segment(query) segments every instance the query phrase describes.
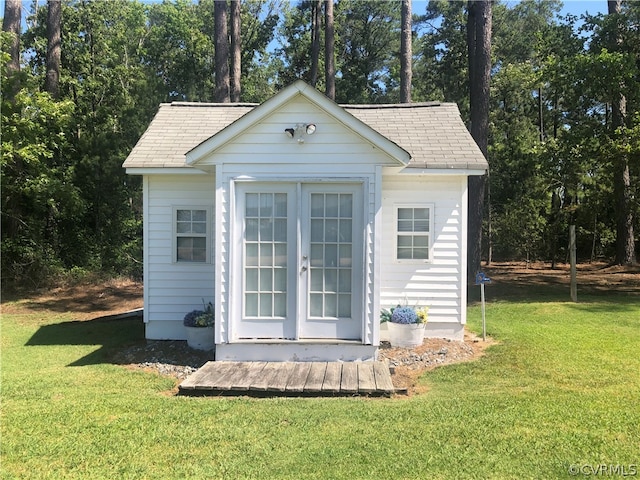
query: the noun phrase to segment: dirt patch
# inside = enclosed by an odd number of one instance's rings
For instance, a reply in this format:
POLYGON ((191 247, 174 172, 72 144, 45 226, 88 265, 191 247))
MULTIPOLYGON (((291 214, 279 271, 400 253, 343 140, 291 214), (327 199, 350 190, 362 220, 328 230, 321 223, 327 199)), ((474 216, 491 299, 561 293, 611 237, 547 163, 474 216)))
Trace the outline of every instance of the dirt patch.
POLYGON ((84 284, 60 287, 42 292, 36 292, 24 296, 18 300, 10 301, 2 304, 2 312, 9 314, 15 314, 38 311, 44 312, 49 311, 59 313, 72 312, 75 320, 89 320, 121 313, 141 308, 143 307, 143 284, 124 279, 115 279, 98 284, 84 284))
MULTIPOLYGON (((569 299, 570 283, 570 264, 557 264, 553 269, 549 263, 535 262, 530 263, 522 262, 504 262, 483 266, 483 270, 492 280, 491 284, 487 285, 488 298, 495 299, 527 299, 534 300, 538 297, 553 297, 569 299)), ((626 266, 611 265, 600 262, 589 263, 577 265, 577 278, 578 300, 581 294, 640 294, 640 265, 626 266)), ((478 297, 476 289, 472 289, 470 298, 478 297)))

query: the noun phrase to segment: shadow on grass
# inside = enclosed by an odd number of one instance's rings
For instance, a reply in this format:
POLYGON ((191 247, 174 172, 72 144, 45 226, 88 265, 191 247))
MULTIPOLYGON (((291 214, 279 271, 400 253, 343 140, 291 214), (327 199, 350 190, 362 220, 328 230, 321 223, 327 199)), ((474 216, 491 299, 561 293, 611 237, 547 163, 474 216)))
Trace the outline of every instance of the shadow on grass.
POLYGON ((114 363, 113 353, 124 346, 144 342, 144 325, 140 317, 132 317, 121 319, 115 319, 111 316, 107 316, 85 321, 73 321, 47 325, 40 327, 36 333, 27 341, 26 346, 80 345, 102 345, 99 349, 75 361, 67 366, 82 366, 106 363, 114 363))

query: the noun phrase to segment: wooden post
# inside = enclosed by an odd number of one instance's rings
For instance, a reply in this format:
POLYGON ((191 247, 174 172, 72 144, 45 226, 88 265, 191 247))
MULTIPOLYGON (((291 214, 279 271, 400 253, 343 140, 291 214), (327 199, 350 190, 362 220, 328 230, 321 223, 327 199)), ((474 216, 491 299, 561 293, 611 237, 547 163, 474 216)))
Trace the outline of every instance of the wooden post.
POLYGON ((569 229, 570 239, 570 291, 571 301, 577 302, 577 282, 576 259, 576 240, 575 225, 570 225, 569 229))
POLYGON ((483 341, 486 341, 486 327, 485 306, 485 289, 484 283, 481 283, 481 302, 482 324, 482 337, 483 341))

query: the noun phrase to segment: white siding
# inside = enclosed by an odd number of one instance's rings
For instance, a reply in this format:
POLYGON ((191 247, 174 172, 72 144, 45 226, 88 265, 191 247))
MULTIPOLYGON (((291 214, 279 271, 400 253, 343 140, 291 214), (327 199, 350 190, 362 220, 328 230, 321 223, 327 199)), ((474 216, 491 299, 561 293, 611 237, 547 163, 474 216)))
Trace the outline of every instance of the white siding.
POLYGON ((375 311, 374 280, 374 223, 376 212, 376 193, 380 186, 377 182, 376 165, 397 165, 396 161, 390 158, 366 140, 343 125, 322 110, 301 98, 290 102, 273 114, 220 148, 208 159, 198 165, 217 164, 220 177, 218 203, 220 244, 218 258, 218 270, 221 283, 218 316, 222 320, 216 324, 216 342, 223 343, 233 337, 232 306, 235 302, 232 297, 233 292, 225 287, 231 280, 229 273, 230 253, 235 249, 228 225, 233 215, 233 179, 247 179, 302 182, 355 179, 364 183, 365 221, 364 275, 363 312, 365 317, 362 334, 363 343, 372 344, 377 341, 377 315, 375 311), (313 136, 303 135, 304 143, 288 138, 283 129, 309 123, 316 123, 317 129, 313 136))
POLYGON ((404 175, 383 175, 382 214, 382 226, 380 308, 387 308, 406 302, 410 305, 429 305, 429 324, 451 323, 465 324, 466 298, 465 289, 466 265, 464 257, 466 253, 466 176, 412 176, 404 175), (395 260, 395 208, 402 203, 423 203, 433 205, 432 258, 430 262, 399 262, 395 260))
POLYGON ((244 173, 255 174, 253 165, 259 164, 273 173, 293 173, 289 166, 296 165, 296 173, 308 166, 317 171, 321 169, 325 176, 346 171, 361 171, 375 164, 398 166, 398 162, 390 158, 371 143, 349 129, 318 107, 299 97, 289 102, 276 112, 254 125, 225 145, 217 149, 212 156, 199 162, 198 166, 216 163, 234 163, 244 173), (297 139, 291 139, 285 133, 285 129, 312 122, 317 128, 313 135, 302 134, 303 143, 298 143, 297 139))
POLYGON ((245 180, 307 182, 337 179, 362 181, 364 186, 364 234, 363 344, 377 345, 379 337, 378 314, 380 307, 388 308, 406 300, 410 305, 429 305, 429 324, 446 336, 456 337, 466 320, 466 175, 422 175, 398 174, 398 163, 368 141, 304 98, 296 98, 218 149, 198 164, 200 168, 215 164, 215 175, 149 175, 145 177, 145 320, 147 324, 147 338, 184 339, 182 320, 185 313, 209 301, 216 303, 216 344, 226 343, 233 337, 233 321, 232 260, 234 249, 233 236, 234 182, 239 179, 245 180), (425 203, 433 205, 434 224, 432 258, 429 263, 401 263, 394 260, 395 205, 403 203, 425 203), (173 209, 177 206, 211 208, 211 264, 175 263, 173 257, 173 209), (304 143, 288 138, 283 129, 306 123, 316 123, 317 129, 313 136, 303 135, 304 143))
POLYGON ((215 175, 150 175, 145 178, 146 215, 144 228, 145 238, 145 320, 147 324, 147 338, 160 339, 184 339, 182 320, 187 311, 202 307, 203 302, 215 301, 214 289, 215 259, 214 245, 215 231, 214 211, 215 195, 215 175), (205 207, 210 209, 211 232, 210 245, 212 263, 175 263, 174 258, 174 244, 173 211, 174 207, 205 207))

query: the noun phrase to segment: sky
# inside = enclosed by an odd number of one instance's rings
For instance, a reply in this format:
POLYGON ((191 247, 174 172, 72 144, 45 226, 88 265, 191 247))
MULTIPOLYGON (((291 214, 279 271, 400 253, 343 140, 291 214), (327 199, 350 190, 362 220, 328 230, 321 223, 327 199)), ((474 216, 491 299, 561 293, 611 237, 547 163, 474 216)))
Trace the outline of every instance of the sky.
MULTIPOLYGON (((560 13, 561 17, 568 14, 579 16, 586 12, 593 15, 606 12, 607 8, 607 4, 606 0, 565 0, 563 8, 560 13)), ((413 13, 424 13, 428 0, 412 0, 412 9, 413 13)), ((23 24, 27 11, 31 8, 32 0, 23 0, 23 24)), ((0 0, 0 16, 4 15, 4 0, 0 0)), ((512 5, 518 2, 518 0, 503 0, 508 5, 512 5)), ((38 0, 40 4, 46 4, 46 0, 38 0)), ((109 0, 100 0, 104 2, 109 0)))

